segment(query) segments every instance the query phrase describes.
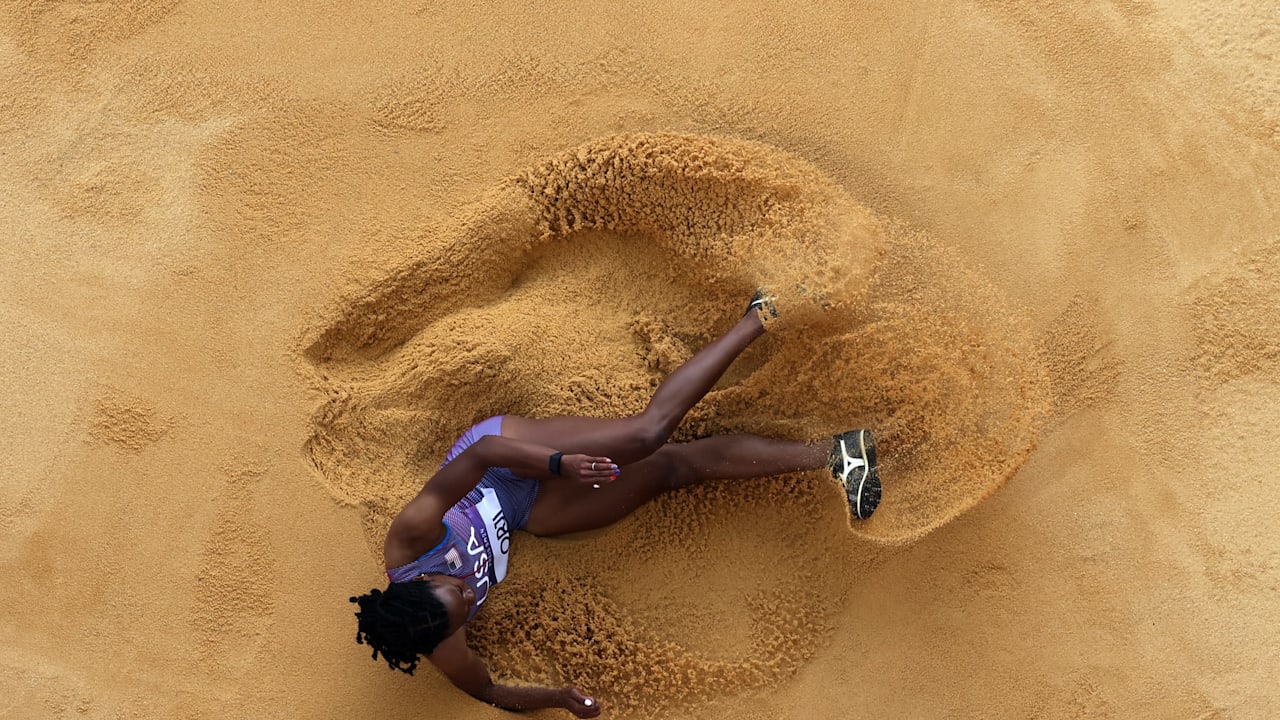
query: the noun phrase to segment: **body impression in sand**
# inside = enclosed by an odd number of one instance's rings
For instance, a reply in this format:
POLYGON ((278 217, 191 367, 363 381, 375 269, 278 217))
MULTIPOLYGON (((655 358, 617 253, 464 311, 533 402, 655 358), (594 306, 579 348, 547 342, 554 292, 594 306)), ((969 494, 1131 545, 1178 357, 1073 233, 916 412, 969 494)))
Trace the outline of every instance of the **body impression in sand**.
MULTIPOLYGON (((997 295, 936 242, 868 213, 809 164, 757 143, 675 135, 630 135, 603 139, 539 164, 496 187, 452 227, 423 238, 423 253, 359 296, 344 300, 303 350, 329 400, 317 411, 307 449, 326 486, 339 500, 364 507, 370 547, 381 553, 391 585, 359 598, 360 635, 393 667, 411 672, 424 654, 463 690, 509 708, 562 706, 584 717, 599 713, 600 704, 571 687, 555 690, 494 684, 485 663, 467 646, 466 626, 507 571, 513 530, 551 536, 605 527, 667 491, 698 494, 706 481, 778 476, 827 468, 839 479, 794 512, 813 518, 834 502, 846 507, 852 534, 882 546, 908 542, 943 524, 999 487, 1034 445, 1045 384, 1031 345, 997 295), (880 501, 875 450, 866 432, 830 433, 852 426, 875 426, 887 481, 883 506, 868 520, 880 501), (742 300, 758 287, 766 293, 741 316, 742 300)), ((817 619, 807 627, 777 625, 773 661, 722 662, 680 678, 638 679, 627 659, 607 649, 576 661, 529 646, 540 630, 515 631, 506 647, 491 635, 479 640, 500 670, 526 681, 591 683, 616 704, 652 708, 664 700, 774 682, 814 651, 802 636, 821 631, 817 619)), ((595 634, 590 624, 566 622, 562 634, 595 634)), ((828 533, 834 546, 854 540, 828 533)))

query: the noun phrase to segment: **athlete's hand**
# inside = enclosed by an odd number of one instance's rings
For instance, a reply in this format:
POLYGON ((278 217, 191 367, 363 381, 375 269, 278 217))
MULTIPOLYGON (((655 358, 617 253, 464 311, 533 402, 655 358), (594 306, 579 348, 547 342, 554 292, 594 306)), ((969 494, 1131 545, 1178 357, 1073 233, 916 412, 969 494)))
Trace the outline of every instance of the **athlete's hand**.
POLYGON ((562 689, 562 706, 579 718, 594 718, 600 714, 600 705, 596 700, 583 694, 575 688, 570 686, 562 689))
POLYGON ((575 481, 595 485, 600 485, 610 482, 618 476, 618 466, 606 457, 598 457, 576 454, 563 456, 561 462, 561 475, 575 481))

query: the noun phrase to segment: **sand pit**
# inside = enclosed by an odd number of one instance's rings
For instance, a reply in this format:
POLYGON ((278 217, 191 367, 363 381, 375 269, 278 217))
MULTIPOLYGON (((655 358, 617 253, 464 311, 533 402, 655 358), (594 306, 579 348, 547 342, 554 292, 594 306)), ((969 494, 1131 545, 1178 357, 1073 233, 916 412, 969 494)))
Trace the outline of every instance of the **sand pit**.
POLYGON ((1268 2, 1187 2, 747 5, 730 10, 656 2, 588 14, 573 6, 490 6, 13 2, 0 10, 0 320, 7 413, 0 413, 0 555, 5 717, 500 717, 424 667, 412 678, 389 672, 356 643, 348 596, 381 582, 381 534, 462 428, 493 413, 625 415, 640 410, 658 381, 729 324, 757 285, 777 290, 782 314, 678 430, 677 440, 738 431, 801 439, 868 424, 880 434, 886 500, 871 522, 850 524, 837 491, 823 472, 706 486, 663 498, 609 529, 563 540, 517 536, 511 572, 477 620, 473 640, 498 676, 514 682, 574 684, 601 698, 609 718, 1066 717, 1276 717, 1280 567, 1271 519, 1277 514, 1280 194, 1275 10, 1268 2))

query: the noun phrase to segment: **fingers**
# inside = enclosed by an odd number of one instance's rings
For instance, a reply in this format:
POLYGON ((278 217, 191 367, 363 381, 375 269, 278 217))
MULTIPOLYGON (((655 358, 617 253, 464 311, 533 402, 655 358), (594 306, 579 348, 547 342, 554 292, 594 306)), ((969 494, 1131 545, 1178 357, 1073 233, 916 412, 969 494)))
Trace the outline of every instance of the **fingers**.
POLYGON ((594 698, 584 695, 577 688, 569 687, 567 693, 569 701, 569 708, 578 718, 592 718, 600 715, 600 707, 598 702, 594 698))
POLYGON ((588 484, 594 489, 600 489, 604 485, 612 482, 618 478, 620 473, 620 467, 608 457, 601 457, 581 455, 572 456, 569 475, 578 482, 588 484))
POLYGON ((620 472, 620 468, 607 457, 585 457, 579 468, 582 479, 592 482, 606 482, 616 477, 620 472))

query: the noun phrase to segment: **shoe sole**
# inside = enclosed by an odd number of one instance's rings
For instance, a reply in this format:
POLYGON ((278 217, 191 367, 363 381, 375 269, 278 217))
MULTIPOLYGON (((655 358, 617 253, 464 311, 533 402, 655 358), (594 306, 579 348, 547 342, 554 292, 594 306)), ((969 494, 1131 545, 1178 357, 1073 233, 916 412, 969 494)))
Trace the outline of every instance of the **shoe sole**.
POLYGON ((771 319, 776 319, 778 315, 775 303, 775 297, 771 295, 767 295, 764 289, 758 289, 753 295, 747 309, 747 313, 755 311, 763 321, 766 316, 771 319))
POLYGON ((877 468, 874 440, 869 430, 859 430, 852 433, 844 433, 835 437, 840 451, 839 458, 833 453, 831 464, 832 475, 845 487, 850 509, 859 520, 866 520, 872 515, 880 502, 882 488, 877 468), (850 443, 854 452, 850 453, 850 443))

